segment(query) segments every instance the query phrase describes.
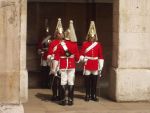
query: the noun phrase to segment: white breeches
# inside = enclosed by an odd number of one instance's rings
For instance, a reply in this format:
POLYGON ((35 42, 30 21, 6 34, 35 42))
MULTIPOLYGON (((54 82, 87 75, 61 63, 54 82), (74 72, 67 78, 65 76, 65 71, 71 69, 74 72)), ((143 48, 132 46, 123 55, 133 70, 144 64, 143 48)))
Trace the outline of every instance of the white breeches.
POLYGON ((61 85, 66 85, 68 82, 68 85, 74 85, 75 75, 75 69, 71 69, 69 70, 63 70, 59 71, 61 72, 61 85))
POLYGON ((93 75, 98 75, 98 70, 94 71, 88 70, 84 70, 84 75, 88 75, 87 76, 92 74, 93 75))

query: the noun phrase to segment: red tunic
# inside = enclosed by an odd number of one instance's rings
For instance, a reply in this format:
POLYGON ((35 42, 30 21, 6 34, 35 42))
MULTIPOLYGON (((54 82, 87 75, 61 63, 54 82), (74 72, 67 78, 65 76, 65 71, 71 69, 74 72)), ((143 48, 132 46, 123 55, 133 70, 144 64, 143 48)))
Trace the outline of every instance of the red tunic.
POLYGON ((94 42, 86 41, 85 42, 84 41, 81 49, 80 54, 86 58, 86 56, 88 60, 86 61, 84 65, 85 65, 84 68, 84 69, 93 71, 98 70, 98 59, 103 59, 102 51, 102 47, 100 43, 97 42, 97 45, 91 49, 87 52, 85 53, 86 48, 87 48, 94 42))
POLYGON ((57 39, 53 40, 49 45, 48 52, 48 56, 53 57, 54 57, 54 56, 56 53, 57 47, 60 43, 61 40, 57 39))
POLYGON ((78 49, 77 44, 76 42, 72 42, 69 40, 64 40, 65 43, 69 51, 72 55, 71 56, 67 58, 65 55, 65 51, 61 44, 60 43, 56 52, 55 60, 60 61, 60 69, 74 69, 75 68, 75 64, 78 60, 79 62, 79 53, 78 49))

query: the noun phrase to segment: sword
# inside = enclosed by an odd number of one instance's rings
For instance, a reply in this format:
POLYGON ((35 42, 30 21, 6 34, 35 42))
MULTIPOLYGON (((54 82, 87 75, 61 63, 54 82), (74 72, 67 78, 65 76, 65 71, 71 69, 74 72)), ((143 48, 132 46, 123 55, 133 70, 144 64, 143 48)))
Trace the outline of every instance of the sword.
POLYGON ((98 77, 98 82, 99 80, 98 85, 98 92, 99 96, 98 97, 100 103, 100 77, 98 77))
POLYGON ((100 81, 102 76, 101 71, 100 69, 98 72, 98 92, 99 96, 98 97, 100 103, 100 81))
POLYGON ((52 89, 54 82, 55 77, 62 78, 56 74, 54 75, 52 76, 54 76, 52 80, 51 86, 51 90, 52 89))

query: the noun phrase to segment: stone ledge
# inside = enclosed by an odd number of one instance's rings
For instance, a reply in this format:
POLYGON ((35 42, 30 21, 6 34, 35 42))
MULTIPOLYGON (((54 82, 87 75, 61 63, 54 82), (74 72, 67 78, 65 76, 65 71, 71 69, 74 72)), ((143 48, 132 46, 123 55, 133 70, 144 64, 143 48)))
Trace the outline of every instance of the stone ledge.
POLYGON ((24 113, 24 109, 22 104, 16 105, 10 105, 12 104, 8 105, 4 104, 6 105, 0 104, 0 113, 24 113))
POLYGON ((116 68, 118 69, 112 68, 111 71, 110 88, 111 86, 110 95, 111 93, 110 97, 115 100, 118 101, 150 101, 150 81, 149 83, 150 77, 150 70, 148 69, 122 69, 116 68))

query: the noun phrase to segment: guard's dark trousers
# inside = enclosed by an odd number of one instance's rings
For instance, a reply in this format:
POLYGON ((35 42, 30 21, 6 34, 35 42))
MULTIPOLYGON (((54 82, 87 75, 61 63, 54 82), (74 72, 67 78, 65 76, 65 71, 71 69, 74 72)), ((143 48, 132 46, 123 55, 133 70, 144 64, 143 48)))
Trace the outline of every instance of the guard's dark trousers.
POLYGON ((88 75, 83 76, 85 77, 85 91, 86 89, 85 101, 89 101, 90 100, 91 88, 91 83, 90 76, 88 75))
POLYGON ((66 105, 66 85, 61 85, 61 98, 60 105, 64 105, 62 106, 66 105))
POLYGON ((98 101, 97 97, 97 93, 96 95, 97 92, 96 90, 97 88, 97 81, 98 75, 91 75, 91 100, 96 101, 98 101))
POLYGON ((98 76, 96 75, 85 75, 85 88, 86 90, 85 101, 93 100, 94 101, 98 101, 96 94, 97 82, 97 80, 98 76))
POLYGON ((68 88, 68 105, 73 105, 74 92, 74 85, 69 85, 68 88))

